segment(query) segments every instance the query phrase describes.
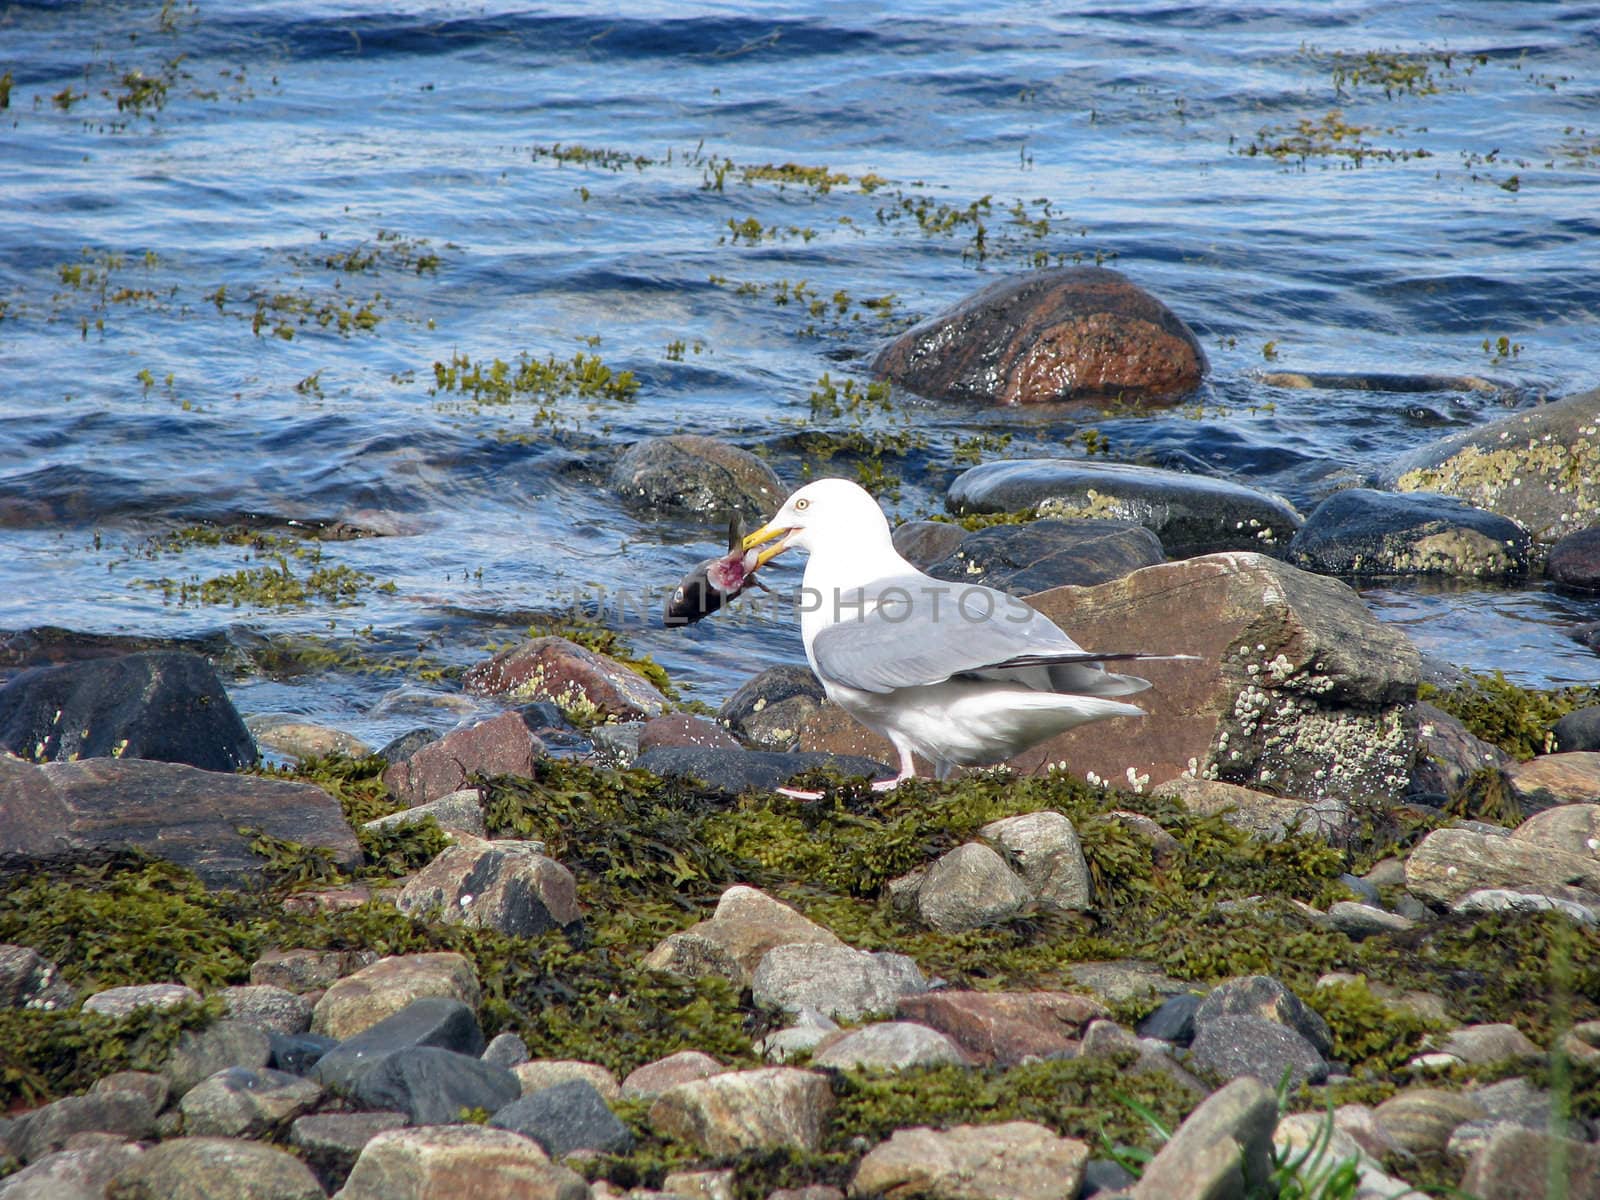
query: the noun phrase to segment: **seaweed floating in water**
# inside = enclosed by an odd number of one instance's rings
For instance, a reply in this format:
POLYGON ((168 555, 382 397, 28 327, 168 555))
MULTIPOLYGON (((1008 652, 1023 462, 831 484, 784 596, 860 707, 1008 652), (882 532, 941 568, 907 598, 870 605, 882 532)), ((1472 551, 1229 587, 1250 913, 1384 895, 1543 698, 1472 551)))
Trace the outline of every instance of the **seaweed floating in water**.
POLYGON ((745 551, 742 546, 745 530, 743 519, 735 514, 728 523, 728 554, 701 562, 682 579, 665 605, 664 626, 679 627, 696 622, 716 611, 752 585, 766 589, 754 576, 760 553, 756 550, 745 551))

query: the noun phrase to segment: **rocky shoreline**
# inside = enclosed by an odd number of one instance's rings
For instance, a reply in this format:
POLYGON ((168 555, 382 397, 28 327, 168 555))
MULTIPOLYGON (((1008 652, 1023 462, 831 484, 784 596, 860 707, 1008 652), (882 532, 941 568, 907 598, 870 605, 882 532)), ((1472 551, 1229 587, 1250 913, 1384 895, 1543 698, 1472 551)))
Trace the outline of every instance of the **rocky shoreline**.
MULTIPOLYGON (((528 639, 468 669, 461 686, 504 710, 466 729, 408 734, 375 752, 341 731, 240 716, 205 657, 13 636, 2 647, 15 673, 0 692, 0 1167, 0 1200, 486 1197, 1089 1197, 1395 1196, 1449 1187, 1488 1200, 1600 1192, 1600 689, 1531 693, 1431 661, 1368 612, 1346 580, 1376 573, 1513 579, 1541 571, 1565 587, 1600 588, 1594 480, 1600 393, 1590 391, 1445 440, 1301 515, 1276 496, 1179 471, 1090 460, 983 463, 954 481, 950 521, 901 526, 901 552, 938 577, 1013 589, 1092 647, 1197 656, 1149 666, 1148 716, 1066 733, 999 769, 873 795, 887 746, 831 707, 807 670, 776 667, 749 680, 715 713, 678 707, 659 672, 554 633, 528 639), (827 791, 812 805, 771 790, 798 777, 827 791), (263 746, 294 767, 254 769, 263 746)), ((711 439, 674 438, 630 450, 612 485, 650 506, 768 508, 783 487, 766 465, 711 439)))

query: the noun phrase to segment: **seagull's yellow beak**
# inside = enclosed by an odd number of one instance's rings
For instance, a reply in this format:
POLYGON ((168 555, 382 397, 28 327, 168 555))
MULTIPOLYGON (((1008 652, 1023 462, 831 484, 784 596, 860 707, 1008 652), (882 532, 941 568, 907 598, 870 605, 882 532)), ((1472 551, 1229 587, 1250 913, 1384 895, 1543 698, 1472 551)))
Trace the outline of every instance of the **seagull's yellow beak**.
POLYGON ((770 523, 756 530, 742 540, 742 549, 747 552, 763 544, 780 538, 784 539, 760 552, 754 565, 750 568, 752 571, 764 565, 788 548, 787 535, 793 532, 793 528, 770 523))

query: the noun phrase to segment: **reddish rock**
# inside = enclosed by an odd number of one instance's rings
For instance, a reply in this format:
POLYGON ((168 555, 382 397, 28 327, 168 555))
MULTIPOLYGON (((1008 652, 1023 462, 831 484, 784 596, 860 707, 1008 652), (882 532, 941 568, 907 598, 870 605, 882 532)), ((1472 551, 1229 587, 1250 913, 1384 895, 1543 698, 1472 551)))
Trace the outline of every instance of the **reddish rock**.
POLYGON ((622 1081, 622 1095, 626 1098, 653 1098, 675 1086, 725 1073, 729 1070, 714 1058, 699 1051, 684 1050, 638 1067, 622 1081))
POLYGON ((558 636, 537 637, 469 668, 462 679, 466 691, 479 695, 508 696, 522 702, 548 700, 566 708, 589 704, 605 717, 623 721, 653 717, 664 711, 665 697, 639 673, 622 664, 558 636))
POLYGON ((406 759, 389 766, 381 777, 395 797, 411 808, 460 790, 474 774, 531 776, 534 762, 544 749, 517 712, 507 712, 464 730, 458 730, 427 744, 406 759))
POLYGON ((1568 535, 1555 543, 1551 548, 1546 564, 1546 576, 1553 581, 1572 587, 1600 591, 1600 526, 1594 526, 1568 535))
POLYGON ((1600 751, 1573 751, 1539 756, 1529 761, 1510 764, 1503 770, 1512 793, 1526 814, 1571 804, 1600 802, 1600 751))
MULTIPOLYGON (((1100 721, 1057 736, 1008 761, 1020 774, 1042 774, 1054 764, 1116 784, 1146 789, 1189 774, 1311 800, 1395 798, 1404 792, 1416 748, 1414 728, 1406 718, 1419 686, 1419 655, 1404 634, 1377 621, 1349 586, 1254 553, 1226 552, 1147 567, 1118 580, 1093 587, 1062 587, 1027 599, 1088 649, 1195 655, 1193 660, 1139 662, 1128 669, 1152 682, 1152 689, 1130 697, 1148 716, 1100 721)), ((863 755, 893 761, 892 748, 831 704, 810 718, 802 730, 801 749, 863 755)))
POLYGON ((1075 1055, 1082 1030, 1092 1021, 1109 1017, 1109 1011, 1089 996, 1059 992, 996 993, 947 991, 902 997, 897 1006, 897 1016, 942 1031, 976 1059, 1009 1067, 1030 1058, 1041 1058, 1050 1055, 1075 1055))
POLYGON ((878 353, 871 366, 876 374, 931 399, 991 405, 1088 402, 1105 400, 1171 402, 1195 390, 1208 370, 1205 355, 1190 328, 1159 300, 1115 271, 1085 266, 1031 272, 997 281, 943 313, 907 331, 878 353))
POLYGON ((742 748, 738 740, 715 722, 686 713, 672 713, 656 717, 646 722, 640 732, 639 753, 658 747, 694 747, 738 750, 742 748))

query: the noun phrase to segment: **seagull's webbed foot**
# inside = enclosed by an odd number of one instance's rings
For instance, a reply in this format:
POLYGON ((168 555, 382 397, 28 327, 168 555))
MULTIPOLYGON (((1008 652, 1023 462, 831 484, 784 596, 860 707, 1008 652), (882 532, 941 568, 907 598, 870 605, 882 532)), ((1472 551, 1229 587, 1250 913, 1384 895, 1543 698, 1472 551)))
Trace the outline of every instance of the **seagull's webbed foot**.
MULTIPOLYGON (((914 777, 908 773, 889 778, 871 781, 869 787, 875 793, 883 793, 893 790, 907 780, 914 777)), ((824 798, 824 792, 779 787, 774 789, 779 794, 789 798, 807 801, 816 801, 824 798)))

